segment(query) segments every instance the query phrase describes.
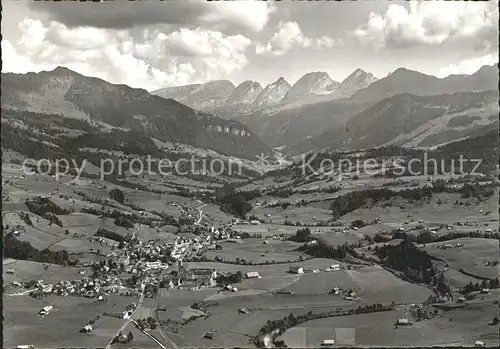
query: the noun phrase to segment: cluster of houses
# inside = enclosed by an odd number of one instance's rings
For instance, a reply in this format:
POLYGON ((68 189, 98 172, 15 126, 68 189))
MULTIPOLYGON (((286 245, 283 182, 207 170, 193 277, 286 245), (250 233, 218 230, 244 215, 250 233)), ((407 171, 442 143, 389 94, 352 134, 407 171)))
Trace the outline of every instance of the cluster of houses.
POLYGON ((155 241, 144 242, 137 239, 136 243, 124 247, 125 253, 119 256, 112 252, 109 256, 113 254, 121 260, 119 261, 127 265, 131 265, 130 260, 139 260, 143 259, 149 261, 156 261, 161 259, 165 256, 170 256, 172 248, 169 244, 159 244, 155 241))
MULTIPOLYGON (((320 269, 318 268, 306 269, 298 265, 293 265, 289 267, 289 273, 296 274, 303 274, 307 272, 315 273, 319 273, 320 269)), ((333 264, 323 270, 327 272, 336 271, 338 271, 347 269, 349 270, 353 268, 354 268, 354 266, 348 265, 342 266, 339 264, 333 264)))
MULTIPOLYGON (((118 292, 122 287, 120 278, 113 277, 108 277, 106 278, 97 278, 93 279, 89 278, 87 279, 70 281, 64 280, 57 283, 56 284, 44 283, 43 280, 38 280, 35 285, 33 291, 29 294, 36 298, 46 295, 53 295, 66 296, 70 295, 75 296, 80 296, 90 298, 96 298, 100 301, 104 300, 106 295, 118 292)), ((23 286, 23 284, 15 281, 14 286, 23 286)), ((25 287, 30 285, 24 285, 25 287)))
POLYGON ((449 244, 444 244, 436 245, 436 247, 445 250, 443 249, 447 249, 455 247, 462 247, 465 245, 459 242, 458 241, 455 245, 449 244))
POLYGON ((211 232, 214 240, 222 240, 229 239, 234 238, 232 239, 237 239, 241 238, 241 233, 239 233, 235 231, 231 228, 231 225, 224 225, 224 226, 217 228, 211 227, 211 232))
POLYGON ((218 274, 217 270, 209 268, 192 268, 183 264, 180 260, 177 265, 173 267, 169 274, 164 278, 163 283, 166 288, 175 288, 183 290, 199 290, 204 287, 212 287, 216 286, 218 274))
POLYGON ((233 224, 240 225, 260 225, 261 223, 260 221, 255 219, 253 220, 245 220, 235 219, 233 222, 233 224))

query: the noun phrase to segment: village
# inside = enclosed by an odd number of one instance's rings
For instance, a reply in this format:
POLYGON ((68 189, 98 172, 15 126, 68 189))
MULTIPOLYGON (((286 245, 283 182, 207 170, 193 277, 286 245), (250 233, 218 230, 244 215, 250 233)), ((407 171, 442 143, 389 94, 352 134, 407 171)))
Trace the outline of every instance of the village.
MULTIPOLYGON (((477 308, 488 312, 481 321, 495 324, 495 314, 485 308, 496 300, 500 286, 493 271, 498 267, 498 257, 493 253, 495 230, 490 203, 474 208, 460 203, 460 193, 446 193, 450 198, 435 197, 436 213, 423 209, 421 203, 410 198, 377 203, 373 209, 363 205, 345 219, 331 219, 332 207, 328 210, 295 199, 259 197, 252 202, 246 214, 229 211, 210 194, 160 194, 141 191, 138 187, 120 188, 104 181, 80 180, 69 184, 37 174, 9 179, 10 197, 18 202, 8 202, 4 232, 13 257, 4 261, 4 289, 18 319, 27 319, 45 331, 52 326, 67 326, 67 332, 97 346, 133 345, 174 349, 178 346, 262 346, 268 335, 273 345, 305 346, 293 332, 301 330, 300 320, 313 328, 355 327, 362 339, 363 328, 383 319, 383 333, 399 338, 417 336, 423 322, 436 323, 436 327, 460 326, 459 317, 477 308), (416 251, 417 269, 408 273, 397 263, 406 263, 394 246, 402 246, 416 251), (55 184, 28 195, 23 186, 36 185, 38 181, 55 184), (350 322, 354 317, 370 319, 360 325, 350 322), (473 251, 479 251, 482 258, 475 262, 473 251), (463 218, 453 213, 462 209, 463 218), (448 206, 436 203, 447 200, 448 206), (441 220, 441 212, 449 216, 441 220)), ((340 335, 317 329, 312 346, 327 347, 351 343, 340 335)), ((492 341, 470 335, 466 343, 479 346, 492 341)), ((306 191, 305 195, 316 201, 316 193, 306 191)), ((241 194, 251 197, 253 188, 241 194)))

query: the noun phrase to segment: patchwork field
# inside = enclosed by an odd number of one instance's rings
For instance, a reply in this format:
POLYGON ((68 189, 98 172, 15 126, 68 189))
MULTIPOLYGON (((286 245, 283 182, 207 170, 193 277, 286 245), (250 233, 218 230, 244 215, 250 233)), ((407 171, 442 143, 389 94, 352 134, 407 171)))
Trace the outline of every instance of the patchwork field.
POLYGON ((473 275, 488 278, 494 278, 500 276, 500 271, 499 266, 487 266, 485 262, 490 261, 498 260, 499 240, 476 238, 461 238, 440 243, 427 244, 424 248, 429 254, 444 261, 452 268, 457 270, 461 269, 473 275), (438 247, 447 244, 454 247, 442 249, 438 247), (457 248, 457 243, 464 245, 457 248))
POLYGON ((80 297, 62 297, 50 296, 42 300, 38 300, 27 296, 10 297, 6 303, 4 297, 4 347, 14 347, 18 345, 35 343, 39 346, 45 348, 64 346, 72 346, 76 338, 92 347, 104 347, 110 340, 122 324, 124 320, 103 316, 102 312, 121 312, 127 304, 131 303, 131 299, 110 299, 108 303, 104 303, 80 297), (95 320, 95 331, 89 334, 79 333, 80 329, 87 324, 89 320, 94 320, 99 314, 99 319, 95 320), (42 319, 36 313, 46 305, 54 305, 54 310, 42 319))
MULTIPOLYGON (((435 318, 414 322, 412 326, 395 328, 394 323, 401 318, 415 319, 410 306, 428 301, 434 295, 439 302, 436 286, 406 282, 383 267, 389 260, 369 260, 353 253, 342 260, 312 257, 299 249, 305 244, 286 240, 300 229, 310 228, 310 240, 320 239, 332 247, 355 244, 356 251, 372 257, 376 248, 401 245, 405 238, 376 243, 367 237, 400 229, 414 236, 428 228, 437 237, 456 232, 495 232, 498 228, 497 193, 487 199, 474 197, 464 198, 459 194, 434 193, 431 199, 409 200, 399 197, 375 203, 370 201, 334 221, 331 204, 338 196, 358 190, 388 186, 394 190, 419 187, 431 183, 426 176, 399 179, 375 178, 363 173, 355 180, 352 174, 341 181, 300 179, 264 177, 236 188, 242 190, 271 188, 280 185, 291 185, 295 192, 285 199, 266 195, 249 200, 252 209, 238 217, 221 211, 224 206, 212 189, 224 183, 204 182, 186 178, 129 177, 131 188, 84 177, 74 181, 68 176, 58 180, 51 176, 22 174, 18 165, 3 163, 4 175, 10 177, 4 185, 3 220, 5 232, 17 231, 16 239, 30 243, 35 249, 66 250, 72 260, 101 262, 116 258, 108 254, 113 250, 118 263, 133 261, 140 270, 114 270, 112 274, 128 282, 131 277, 139 294, 142 281, 151 287, 133 316, 135 320, 151 317, 160 320, 160 326, 148 332, 170 349, 193 347, 255 347, 254 340, 260 329, 273 320, 315 312, 346 311, 376 304, 392 307, 392 311, 336 317, 310 321, 288 329, 280 338, 290 347, 318 347, 327 339, 334 339, 338 346, 472 346, 477 339, 491 346, 498 345, 498 326, 491 324, 498 313, 498 289, 489 294, 471 293, 467 304, 456 304, 463 285, 499 276, 499 267, 486 264, 498 259, 498 239, 463 238, 416 246, 433 256, 432 265, 443 277, 454 298, 441 301, 452 310, 439 310, 435 318), (219 274, 258 272, 259 276, 233 283, 237 291, 223 290, 224 283, 194 291, 190 287, 168 288, 168 281, 186 277, 177 269, 181 264, 188 267, 214 269, 219 274), (85 208, 131 213, 159 220, 158 211, 177 217, 202 213, 201 230, 178 222, 169 225, 136 222, 133 228, 119 227, 112 218, 80 212, 85 208), (62 223, 60 227, 29 211, 25 201, 42 195, 73 213, 58 216, 62 223), (177 242, 202 250, 201 256, 218 262, 194 262, 194 252, 188 252, 178 261, 167 248, 162 256, 155 257, 156 247, 177 242), (249 239, 212 240, 199 248, 197 237, 207 238, 213 224, 215 229, 251 234, 249 239), (127 238, 128 245, 122 249, 91 240, 100 227, 127 238), (110 197, 110 190, 116 188, 123 192, 125 200, 122 205, 110 197), (192 198, 173 194, 180 186, 200 195, 192 198), (146 263, 157 261, 168 264, 167 271, 154 270, 146 263), (260 224, 226 224, 239 220, 253 220, 252 214, 261 220, 260 224), (319 192, 335 184, 342 188, 335 193, 319 192), (290 273, 291 266, 304 268, 305 274, 290 273), (327 272, 333 264, 340 264, 343 270, 327 272), (25 212, 34 224, 29 225, 21 218, 25 212), (359 219, 366 225, 357 229, 352 224, 359 219), (164 194, 149 192, 151 188, 165 190, 164 194), (330 292, 335 288, 341 289, 338 295, 330 292), (345 297, 352 290, 356 297, 345 297), (439 245, 452 245, 440 250, 439 245), (130 237, 133 231, 137 240, 130 237)), ((131 323, 103 313, 121 313, 129 304, 139 302, 139 296, 126 297, 115 294, 105 296, 107 301, 101 302, 94 298, 49 296, 39 299, 30 298, 29 291, 10 284, 15 281, 42 280, 47 283, 94 277, 89 267, 76 268, 7 258, 3 263, 4 271, 4 343, 8 347, 31 343, 44 348, 71 346, 82 343, 89 347, 105 347, 120 329, 135 336, 131 343, 112 346, 117 348, 158 347, 157 343, 131 323), (55 310, 43 318, 36 314, 44 305, 53 305, 55 310), (80 329, 92 319, 94 330, 88 334, 79 333, 80 329)), ((340 256, 337 248, 318 251, 324 256, 340 256)), ((190 280, 183 280, 181 286, 194 285, 190 280)), ((240 202, 235 208, 250 208, 240 202)))
POLYGON ((244 259, 248 262, 260 263, 271 262, 277 262, 296 261, 303 254, 296 249, 303 245, 302 244, 289 241, 279 241, 254 238, 242 239, 234 240, 234 242, 223 242, 218 244, 222 247, 222 250, 212 251, 207 252, 206 255, 209 258, 214 258, 219 255, 224 261, 233 261, 244 259))
POLYGON ((286 331, 281 337, 289 347, 299 348, 304 347, 318 347, 325 339, 334 339, 338 345, 357 346, 413 346, 417 343, 421 346, 472 346, 478 340, 485 342, 487 346, 497 346, 499 342, 498 335, 498 328, 491 325, 491 320, 499 311, 493 307, 490 299, 467 307, 448 311, 433 319, 414 322, 412 326, 408 327, 400 326, 395 328, 396 321, 401 318, 408 318, 408 312, 406 308, 401 308, 395 311, 328 318, 309 321, 286 331))

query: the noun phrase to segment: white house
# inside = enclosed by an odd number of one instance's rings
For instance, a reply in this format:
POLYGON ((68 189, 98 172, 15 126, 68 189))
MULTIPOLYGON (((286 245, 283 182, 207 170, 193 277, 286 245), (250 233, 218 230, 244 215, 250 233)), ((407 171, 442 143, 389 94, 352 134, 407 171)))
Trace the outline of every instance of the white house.
POLYGON ((336 270, 340 270, 340 264, 334 264, 330 266, 331 269, 336 270))
POLYGON ((81 332, 86 333, 87 333, 91 332, 93 328, 92 329, 92 325, 88 324, 83 328, 82 328, 81 332))
POLYGON ((304 273, 304 269, 302 267, 298 266, 290 266, 289 271, 291 273, 299 274, 303 274, 304 273))
POLYGON ((49 313, 53 310, 53 306, 51 305, 47 306, 46 306, 42 308, 39 312, 40 315, 45 315, 49 313))
POLYGON ((324 346, 331 346, 335 345, 335 341, 332 339, 325 339, 321 345, 324 346))
POLYGON ((405 319, 398 319, 397 324, 397 325, 404 326, 408 326, 412 324, 408 319, 404 318, 405 319))
POLYGON ((260 278, 260 277, 259 273, 254 271, 255 272, 247 272, 246 274, 246 278, 260 278))

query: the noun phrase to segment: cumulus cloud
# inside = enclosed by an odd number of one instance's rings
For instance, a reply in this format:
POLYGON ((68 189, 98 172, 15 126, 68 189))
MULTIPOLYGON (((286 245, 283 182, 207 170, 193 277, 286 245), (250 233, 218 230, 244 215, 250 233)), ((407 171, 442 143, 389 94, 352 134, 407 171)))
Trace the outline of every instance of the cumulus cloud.
POLYGON ((192 29, 182 28, 172 32, 166 32, 159 26, 145 28, 134 31, 129 30, 80 27, 72 28, 54 21, 45 26, 40 20, 26 18, 19 25, 22 34, 17 42, 2 40, 2 49, 3 71, 21 73, 32 71, 51 70, 60 64, 85 75, 98 77, 114 83, 123 83, 131 86, 149 89, 200 82, 213 79, 225 78, 243 68, 248 62, 245 52, 253 42, 241 34, 228 36, 220 32, 200 28, 192 29))
POLYGON ((440 69, 436 76, 441 77, 445 77, 450 75, 454 75, 463 74, 470 75, 474 73, 479 70, 482 66, 486 65, 490 65, 498 64, 498 53, 494 54, 490 54, 475 58, 460 61, 458 64, 452 64, 446 67, 440 69))
POLYGON ((245 27, 255 31, 260 31, 264 28, 271 16, 276 11, 276 7, 271 2, 253 1, 226 1, 222 2, 215 2, 209 3, 210 9, 206 14, 201 17, 201 20, 210 23, 226 23, 235 27, 243 25, 245 27))
POLYGON ((194 30, 182 28, 177 31, 171 33, 167 35, 163 35, 159 40, 163 41, 168 51, 179 56, 209 56, 219 54, 226 57, 231 57, 239 54, 244 51, 252 42, 251 40, 242 35, 226 36, 222 33, 217 31, 211 31, 198 28, 194 30))
POLYGON ((439 45, 454 39, 474 39, 477 45, 485 45, 485 42, 496 42, 498 23, 498 1, 474 2, 452 1, 429 1, 421 2, 409 1, 410 11, 403 5, 391 4, 384 14, 370 13, 367 22, 357 27, 351 33, 363 43, 372 43, 378 46, 396 49, 419 45, 439 45))
POLYGON ((263 30, 275 8, 272 3, 257 1, 216 2, 196 1, 166 1, 162 2, 150 1, 133 2, 121 0, 99 3, 62 3, 56 4, 44 2, 33 2, 29 5, 32 10, 45 13, 51 19, 70 27, 87 26, 93 27, 123 29, 138 26, 146 26, 156 24, 173 24, 187 26, 205 27, 209 25, 211 30, 215 24, 219 28, 246 29, 254 31, 263 30))
POLYGON ((341 44, 342 40, 335 40, 329 37, 325 36, 318 38, 311 38, 304 35, 301 30, 297 22, 291 21, 287 22, 279 21, 276 31, 266 45, 258 44, 256 46, 256 54, 268 54, 276 56, 282 55, 286 53, 296 46, 306 48, 311 47, 319 49, 330 48, 334 47, 337 44, 341 44))

